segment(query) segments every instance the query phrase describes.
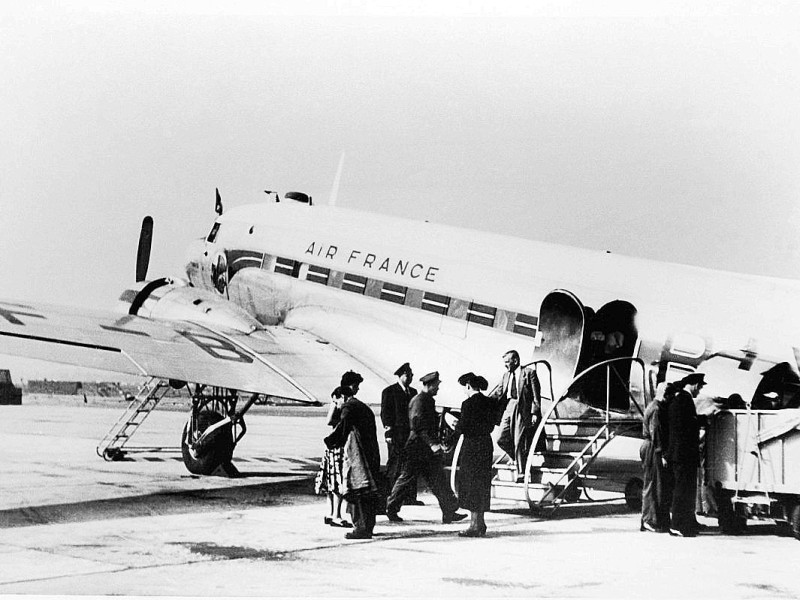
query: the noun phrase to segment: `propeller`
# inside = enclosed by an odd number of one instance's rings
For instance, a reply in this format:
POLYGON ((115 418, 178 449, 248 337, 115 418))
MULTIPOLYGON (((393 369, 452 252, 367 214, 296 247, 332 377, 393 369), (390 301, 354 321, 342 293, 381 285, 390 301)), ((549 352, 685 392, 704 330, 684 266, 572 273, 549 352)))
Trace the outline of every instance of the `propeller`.
POLYGON ((151 216, 147 216, 143 219, 140 233, 137 253, 136 272, 136 282, 140 282, 146 279, 150 256, 152 239, 153 224, 153 220, 151 216))

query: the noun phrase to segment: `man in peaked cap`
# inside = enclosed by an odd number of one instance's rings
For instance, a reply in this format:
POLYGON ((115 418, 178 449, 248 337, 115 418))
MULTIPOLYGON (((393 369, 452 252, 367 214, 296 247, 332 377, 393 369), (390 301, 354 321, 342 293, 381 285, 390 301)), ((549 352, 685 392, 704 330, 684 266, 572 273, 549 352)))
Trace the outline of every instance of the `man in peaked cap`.
POLYGON ((668 414, 668 437, 667 448, 663 453, 672 472, 674 485, 672 496, 670 534, 684 537, 692 537, 696 535, 699 528, 695 513, 695 503, 697 487, 697 472, 700 462, 700 423, 694 401, 702 387, 706 384, 704 374, 700 373, 691 373, 677 383, 679 389, 669 403, 668 414))
MULTIPOLYGON (((405 447, 410 433, 409 418, 409 404, 411 399, 417 395, 417 390, 410 385, 413 378, 413 372, 410 365, 407 361, 394 372, 397 382, 387 387, 382 391, 380 416, 384 427, 384 433, 388 451, 388 456, 386 466, 386 474, 389 491, 400 476, 402 466, 406 459, 405 447)), ((409 484, 408 495, 403 504, 412 505, 419 505, 424 504, 417 499, 417 484, 415 478, 413 484, 409 484)))
POLYGON ((434 397, 438 392, 440 381, 438 372, 434 371, 423 376, 420 380, 423 390, 412 398, 409 405, 410 434, 406 445, 407 459, 402 467, 400 476, 395 483, 387 501, 387 515, 390 521, 403 521, 398 512, 404 498, 408 497, 408 491, 418 476, 424 477, 440 505, 443 523, 448 524, 466 518, 466 514, 456 512, 459 504, 450 487, 444 470, 443 457, 443 448, 438 439, 438 423, 434 397))

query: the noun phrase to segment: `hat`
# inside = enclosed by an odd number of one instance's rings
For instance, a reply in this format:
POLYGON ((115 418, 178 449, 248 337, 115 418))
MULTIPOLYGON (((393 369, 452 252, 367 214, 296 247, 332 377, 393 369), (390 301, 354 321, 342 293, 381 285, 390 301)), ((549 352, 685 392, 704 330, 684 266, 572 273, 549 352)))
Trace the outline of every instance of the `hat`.
POLYGON ((409 363, 407 362, 406 362, 397 369, 394 373, 394 375, 399 377, 400 376, 406 373, 408 373, 412 372, 412 370, 409 363))
POLYGON ((420 378, 421 383, 425 385, 431 385, 435 383, 440 381, 438 370, 433 372, 429 373, 420 378))
POLYGON ((473 378, 475 377, 475 374, 471 372, 467 372, 459 377, 457 381, 459 385, 464 386, 473 378))
POLYGON ((698 384, 707 385, 703 373, 691 373, 682 379, 681 382, 682 385, 691 385, 698 384))
POLYGON ((348 371, 342 375, 341 381, 340 385, 349 387, 363 382, 363 377, 359 374, 353 371, 348 371))

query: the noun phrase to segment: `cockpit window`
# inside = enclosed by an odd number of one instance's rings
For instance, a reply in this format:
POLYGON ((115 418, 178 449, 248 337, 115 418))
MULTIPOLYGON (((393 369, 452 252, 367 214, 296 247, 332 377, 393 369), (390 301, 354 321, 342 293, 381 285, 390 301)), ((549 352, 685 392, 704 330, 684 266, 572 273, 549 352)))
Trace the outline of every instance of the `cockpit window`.
POLYGON ((220 223, 219 222, 215 222, 211 230, 206 239, 207 242, 212 243, 215 241, 217 233, 220 227, 220 223))

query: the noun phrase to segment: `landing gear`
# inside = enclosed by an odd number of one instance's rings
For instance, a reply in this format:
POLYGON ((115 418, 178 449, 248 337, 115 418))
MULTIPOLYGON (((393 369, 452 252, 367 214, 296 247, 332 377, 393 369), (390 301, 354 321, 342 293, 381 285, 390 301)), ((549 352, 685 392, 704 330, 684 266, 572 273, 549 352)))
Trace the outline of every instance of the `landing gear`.
POLYGON ((211 475, 221 470, 223 474, 230 476, 237 473, 231 462, 234 448, 246 431, 243 416, 244 410, 237 414, 236 407, 238 396, 235 391, 212 388, 210 392, 202 386, 197 386, 192 396, 192 408, 190 416, 184 428, 181 440, 181 450, 184 463, 189 472, 199 475, 211 475))

